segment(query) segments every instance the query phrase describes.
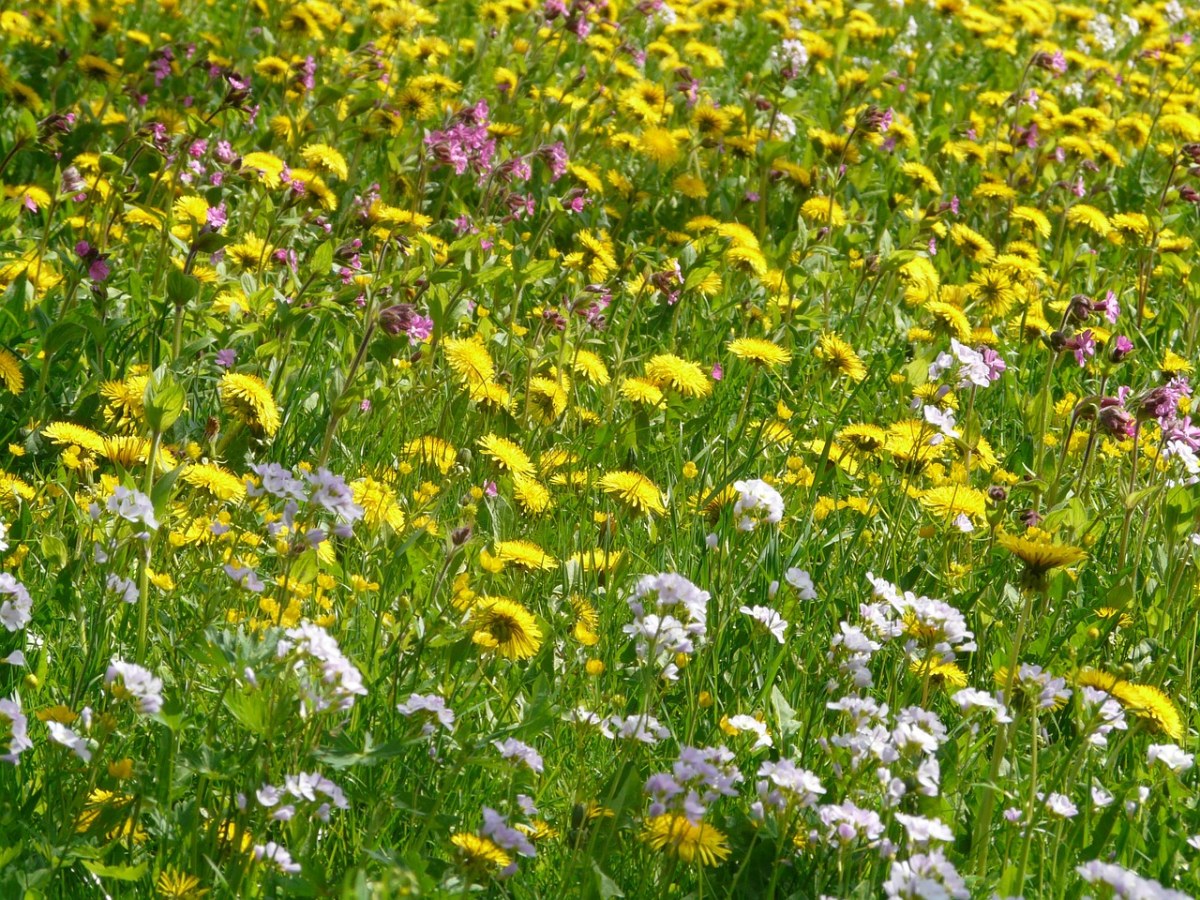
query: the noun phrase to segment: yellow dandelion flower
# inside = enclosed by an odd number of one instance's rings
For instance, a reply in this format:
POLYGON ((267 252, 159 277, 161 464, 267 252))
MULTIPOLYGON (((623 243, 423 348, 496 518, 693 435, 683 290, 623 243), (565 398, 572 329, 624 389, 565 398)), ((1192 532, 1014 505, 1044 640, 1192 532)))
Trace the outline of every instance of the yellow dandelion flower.
POLYGON ((56 445, 66 447, 75 446, 94 454, 102 454, 104 447, 104 438, 100 434, 85 427, 67 422, 55 422, 45 428, 42 433, 44 437, 56 445))
POLYGON ((955 223, 950 230, 950 238, 952 243, 963 250, 966 255, 972 260, 983 263, 989 262, 996 254, 995 247, 991 242, 974 230, 962 223, 955 223))
POLYGON ((773 368, 787 364, 791 361, 792 355, 790 351, 768 340, 749 337, 744 337, 733 340, 726 346, 733 355, 768 368, 773 368))
POLYGON ((835 333, 825 332, 820 337, 813 353, 818 359, 823 360, 827 368, 836 375, 846 377, 849 381, 860 382, 866 378, 868 370, 852 346, 835 333))
POLYGON ((204 490, 217 499, 222 500, 240 499, 246 494, 245 481, 221 466, 213 463, 203 463, 189 466, 182 475, 183 481, 193 486, 204 490))
POLYGON ((479 646, 494 651, 509 659, 526 659, 535 655, 540 648, 543 637, 541 630, 532 614, 521 604, 504 597, 482 597, 472 609, 472 615, 468 625, 474 632, 472 640, 479 646))
POLYGON ((465 339, 447 338, 441 343, 448 365, 466 384, 485 384, 493 381, 495 376, 495 365, 480 335, 477 334, 465 339))
POLYGON ((281 424, 279 410, 266 384, 256 376, 228 371, 219 381, 218 390, 222 404, 228 413, 252 428, 270 437, 275 435, 281 424))
POLYGON ((944 662, 940 656, 935 656, 925 659, 914 659, 910 661, 909 671, 922 679, 927 679, 936 687, 962 688, 967 686, 968 680, 965 672, 955 662, 944 662))
POLYGON ((24 378, 18 358, 6 348, 0 347, 0 380, 11 394, 20 394, 24 386, 24 378))
POLYGON ((484 454, 493 460, 503 469, 515 475, 533 476, 535 469, 532 461, 528 456, 515 442, 503 437, 491 433, 478 440, 478 445, 484 454))
POLYGON ((680 152, 676 135, 669 129, 654 127, 643 132, 638 141, 638 147, 649 159, 662 166, 670 166, 679 159, 680 152))
POLYGON ((987 496, 983 491, 964 485, 951 484, 932 488, 922 491, 919 498, 920 504, 937 518, 944 520, 954 518, 960 515, 966 515, 978 524, 986 520, 987 508, 987 496))
POLYGON ((621 384, 620 389, 621 396, 630 402, 653 407, 657 406, 663 402, 664 398, 662 390, 651 381, 637 377, 626 378, 621 384))
POLYGON ((168 867, 161 872, 155 883, 157 895, 164 900, 198 900, 208 893, 208 889, 200 887, 201 883, 199 878, 188 873, 182 872, 174 867, 168 867))
POLYGON ((338 150, 324 143, 313 143, 305 146, 301 151, 301 156, 308 166, 321 169, 336 176, 343 181, 349 177, 348 168, 345 158, 338 150))
POLYGON ((711 383, 699 364, 669 353, 655 355, 646 363, 645 370, 646 379, 659 388, 668 387, 683 395, 696 398, 709 396, 712 389, 711 383))
POLYGON ((460 832, 451 836, 450 841, 468 868, 480 871, 499 870, 507 868, 512 862, 511 856, 488 838, 465 832, 460 832))
POLYGON ((714 867, 725 861, 731 853, 726 836, 719 830, 705 823, 693 824, 685 815, 663 814, 646 820, 642 838, 655 850, 664 852, 677 857, 685 863, 699 863, 705 866, 714 867))
POLYGON ((554 500, 550 493, 540 481, 531 476, 519 474, 512 476, 512 495, 525 511, 532 515, 539 516, 554 505, 554 500))
POLYGON ((558 564, 556 560, 535 543, 525 540, 496 541, 492 552, 496 558, 529 571, 551 571, 557 568, 558 564))
POLYGON ((406 517, 397 500, 395 492, 388 485, 367 476, 353 482, 350 486, 354 502, 364 509, 363 520, 369 528, 377 528, 385 524, 395 531, 399 531, 404 528, 406 517))
POLYGON ((628 471, 615 471, 603 475, 599 481, 599 486, 604 492, 613 496, 636 512, 648 514, 665 514, 667 510, 660 489, 651 481, 643 475, 628 471))
POLYGON ((806 222, 819 227, 829 226, 835 228, 839 228, 845 225, 847 220, 845 213, 841 206, 831 197, 816 196, 811 198, 803 203, 800 208, 800 215, 806 222))
POLYGON ((452 445, 440 438, 432 435, 428 435, 408 441, 403 447, 402 452, 406 459, 418 459, 423 462, 435 466, 443 475, 447 474, 457 461, 458 453, 452 445))

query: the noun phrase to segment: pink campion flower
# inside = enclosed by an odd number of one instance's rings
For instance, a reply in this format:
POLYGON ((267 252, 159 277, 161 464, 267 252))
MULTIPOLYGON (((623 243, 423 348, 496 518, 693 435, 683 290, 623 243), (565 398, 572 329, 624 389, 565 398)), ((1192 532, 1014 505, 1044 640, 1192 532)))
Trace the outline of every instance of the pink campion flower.
POLYGON ((1086 187, 1082 175, 1076 179, 1076 180, 1072 189, 1074 194, 1079 197, 1085 196, 1086 192, 1086 187))
POLYGON ((227 213, 224 202, 215 207, 209 207, 206 213, 206 224, 215 231, 225 226, 227 222, 227 213))
POLYGON ((950 201, 950 208, 952 213, 957 216, 960 212, 960 198, 955 194, 950 201))
POLYGON ((938 250, 938 246, 936 237, 931 236, 929 242, 928 247, 928 251, 931 257, 937 255, 938 250))
POLYGON ((498 489, 496 483, 493 481, 486 482, 483 490, 485 495, 490 498, 496 497, 498 493, 498 489))
POLYGON ((1095 355, 1096 345, 1092 331, 1088 329, 1077 334, 1066 340, 1064 347, 1073 352, 1077 362, 1081 367, 1086 366, 1087 359, 1095 355))
POLYGON ((1008 368, 1004 360, 997 351, 989 347, 984 347, 981 351, 984 363, 988 366, 988 379, 993 382, 999 379, 1001 375, 1008 368))
POLYGON ((712 368, 711 375, 714 381, 721 381, 723 378, 723 368, 719 363, 715 363, 712 368))
POLYGON ((1112 361, 1118 363, 1124 360, 1134 349, 1132 342, 1125 335, 1119 335, 1113 340, 1110 353, 1111 353, 1112 361))
POLYGON ((1110 324, 1115 324, 1120 314, 1120 306, 1116 295, 1113 291, 1109 290, 1106 294, 1104 299, 1093 304, 1093 309, 1098 312, 1102 312, 1110 324))

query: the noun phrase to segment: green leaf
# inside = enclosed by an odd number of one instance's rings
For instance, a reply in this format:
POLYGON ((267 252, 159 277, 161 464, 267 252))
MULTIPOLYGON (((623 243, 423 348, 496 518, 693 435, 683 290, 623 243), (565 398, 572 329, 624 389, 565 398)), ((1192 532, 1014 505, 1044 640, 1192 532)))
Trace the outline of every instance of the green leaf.
POLYGON ((0 871, 2 871, 7 865, 20 856, 23 849, 23 843, 19 842, 11 847, 4 848, 0 848, 0 871))
POLYGON ((325 241, 317 248, 312 257, 310 265, 312 274, 318 276, 329 273, 332 267, 334 256, 334 248, 331 241, 325 241))
POLYGON ((310 584, 315 580, 319 570, 319 563, 316 549, 308 549, 297 558, 289 573, 290 578, 301 584, 310 584))
POLYGON ((610 900, 610 898, 622 898, 625 896, 622 889, 611 877, 601 870, 598 863, 593 859, 592 866, 596 879, 596 889, 599 897, 603 900, 610 900))
POLYGON ((68 549, 62 539, 55 535, 48 533, 41 535, 40 542, 41 550, 44 561, 50 561, 57 562, 60 569, 66 567, 70 560, 68 549))
POLYGON ((262 695, 257 692, 249 694, 242 694, 230 693, 225 696, 223 704, 235 718, 241 724, 255 734, 262 735, 266 733, 267 719, 266 710, 262 695))
POLYGON ((139 881, 145 876, 148 866, 145 861, 135 866, 110 866, 88 860, 82 860, 82 865, 93 874, 101 878, 107 878, 122 881, 139 881))
POLYGON ((156 516, 165 517, 173 485, 186 466, 181 465, 159 477, 151 489, 150 497, 156 516))
POLYGON ((199 288, 199 283, 197 279, 180 271, 172 269, 167 275, 167 298, 176 305, 185 305, 197 296, 199 288))

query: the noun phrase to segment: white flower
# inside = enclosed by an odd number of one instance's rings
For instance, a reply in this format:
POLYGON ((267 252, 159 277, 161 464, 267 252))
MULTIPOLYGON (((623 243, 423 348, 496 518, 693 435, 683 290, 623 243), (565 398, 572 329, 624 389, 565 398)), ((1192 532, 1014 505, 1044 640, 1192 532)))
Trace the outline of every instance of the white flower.
POLYGON ((962 344, 955 339, 951 339, 952 351, 959 363, 959 386, 973 385, 985 388, 990 385, 989 368, 983 357, 982 353, 962 344))
POLYGON ((781 644, 785 643, 785 633, 789 623, 777 612, 766 606, 757 605, 752 607, 742 606, 739 611, 751 617, 764 626, 771 635, 781 644))
POLYGON ((925 845, 935 841, 949 842, 954 840, 953 831, 943 821, 924 817, 897 813, 895 817, 903 826, 910 841, 918 845, 925 845))
MULTIPOLYGON (((927 404, 923 408, 923 414, 926 421, 938 429, 942 437, 957 438, 961 435, 955 428, 956 422, 954 411, 950 409, 944 410, 927 404)), ((932 438, 930 444, 935 443, 932 438)))
POLYGON ((756 738, 752 749, 758 749, 773 746, 773 740, 767 730, 766 725, 751 716, 742 714, 728 718, 728 725, 739 733, 748 732, 754 734, 756 738))
POLYGON ((0 573, 0 597, 4 598, 0 605, 0 623, 10 632, 15 632, 25 627, 32 620, 32 600, 27 589, 9 573, 0 573))
POLYGON ((951 700, 957 704, 963 712, 973 708, 985 709, 991 711, 997 724, 1005 724, 1013 721, 1004 704, 991 694, 974 688, 964 688, 952 695, 951 700))
MULTIPOLYGON (((1078 808, 1069 798, 1062 794, 1058 793, 1051 793, 1044 798, 1044 803, 1048 811, 1053 814, 1065 818, 1071 818, 1078 814, 1078 808)), ((1039 793, 1039 800, 1043 796, 1039 793)))
POLYGON ((139 712, 145 715, 153 715, 161 710, 163 703, 162 693, 163 683, 148 670, 136 664, 114 659, 106 671, 105 685, 111 688, 114 695, 120 699, 133 700, 139 712))
POLYGON ((1151 744, 1147 752, 1148 763, 1152 765, 1156 762, 1161 762, 1170 772, 1179 773, 1192 769, 1194 763, 1194 755, 1185 752, 1175 744, 1151 744))
POLYGON ((813 600, 817 598, 814 584, 810 575, 807 571, 793 567, 787 570, 784 577, 788 584, 792 586, 797 592, 799 599, 804 600, 813 600))
POLYGON ((733 512, 739 531, 753 531, 756 526, 764 522, 772 525, 777 524, 782 520, 784 505, 782 497, 778 491, 760 479, 752 479, 747 481, 739 480, 734 483, 734 487, 740 494, 734 505, 733 512))
POLYGON ((632 715, 624 717, 613 715, 603 720, 600 724, 601 733, 609 739, 634 740, 648 744, 655 744, 670 737, 670 731, 651 715, 632 715))
POLYGON ((34 745, 27 735, 27 719, 22 710, 19 696, 15 694, 9 699, 0 698, 0 726, 7 726, 8 740, 0 740, 0 747, 7 747, 7 752, 0 755, 0 760, 15 765, 19 764, 19 756, 34 745))
POLYGON ((67 726, 53 720, 46 722, 52 740, 70 749, 84 762, 89 762, 92 757, 92 753, 88 746, 87 741, 67 726))

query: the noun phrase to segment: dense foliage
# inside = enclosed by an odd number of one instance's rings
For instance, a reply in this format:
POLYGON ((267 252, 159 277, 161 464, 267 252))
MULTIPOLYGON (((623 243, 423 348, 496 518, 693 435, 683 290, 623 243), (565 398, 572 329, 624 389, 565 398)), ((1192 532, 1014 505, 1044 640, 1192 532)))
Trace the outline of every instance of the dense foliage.
POLYGON ((0 897, 946 897, 1181 897, 1200 889, 1195 736, 1200 429, 1190 418, 1200 299, 1191 275, 1200 188, 1199 10, 1168 2, 736 0, 381 0, 245 2, 67 0, 0 8, 0 897))

